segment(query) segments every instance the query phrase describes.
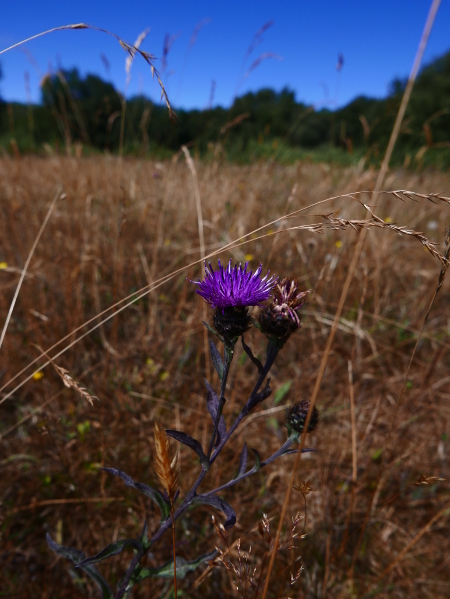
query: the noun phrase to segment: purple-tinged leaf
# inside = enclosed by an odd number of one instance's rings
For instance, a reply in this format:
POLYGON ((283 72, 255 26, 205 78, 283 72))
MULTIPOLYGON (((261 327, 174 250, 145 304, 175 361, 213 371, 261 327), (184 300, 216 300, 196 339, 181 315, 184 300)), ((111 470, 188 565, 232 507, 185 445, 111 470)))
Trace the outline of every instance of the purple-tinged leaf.
POLYGON ((238 472, 235 478, 239 478, 241 476, 245 473, 247 467, 248 455, 247 443, 245 443, 240 457, 238 472))
POLYGON ((236 522, 236 514, 233 508, 226 502, 216 495, 196 495, 192 503, 195 504, 204 504, 209 505, 216 508, 224 513, 226 517, 226 521, 223 528, 228 529, 234 526, 236 522))
MULTIPOLYGON (((70 560, 77 565, 80 561, 85 559, 85 555, 82 551, 72 548, 61 546, 52 540, 51 536, 47 533, 46 538, 48 545, 54 552, 63 557, 70 560)), ((113 592, 103 577, 93 565, 86 565, 81 567, 94 581, 101 591, 102 591, 103 599, 113 599, 113 592)))
POLYGON ((129 475, 122 471, 114 468, 101 468, 105 471, 121 478, 127 486, 134 488, 153 500, 159 507, 162 513, 163 520, 166 520, 170 515, 170 503, 163 495, 160 491, 142 483, 134 481, 129 475))
MULTIPOLYGON (((205 383, 207 390, 207 408, 211 416, 214 424, 217 416, 217 412, 219 405, 219 398, 217 394, 212 387, 209 382, 205 379, 205 383)), ((222 439, 226 434, 226 428, 225 421, 223 415, 222 415, 219 422, 216 440, 216 445, 219 445, 222 439)))
POLYGON ((84 559, 84 560, 77 564, 77 567, 84 567, 103 560, 118 554, 122 552, 122 551, 126 546, 130 546, 134 549, 140 554, 143 555, 143 548, 140 542, 134 539, 124 539, 110 544, 104 549, 93 557, 84 559))
POLYGON ((214 367, 218 374, 221 382, 223 378, 224 368, 224 364, 221 356, 215 344, 209 339, 209 343, 211 356, 214 367))
POLYGON ((265 387, 252 398, 244 407, 243 412, 244 417, 249 413, 260 403, 269 397, 271 393, 270 382, 270 377, 266 383, 265 387))
POLYGON ((242 345, 244 350, 247 354, 252 362, 254 363, 257 368, 259 373, 261 374, 262 373, 264 369, 262 364, 259 359, 255 357, 250 347, 245 344, 244 337, 242 334, 241 339, 242 345))
POLYGON ((261 467, 261 461, 259 452, 256 449, 252 448, 251 448, 255 456, 255 459, 256 463, 254 467, 256 470, 254 471, 258 471, 261 467))
POLYGON ((210 463, 207 457, 203 451, 201 444, 197 440, 193 438, 188 434, 181 431, 171 430, 169 429, 165 431, 167 435, 171 437, 184 444, 193 450, 199 456, 201 464, 209 469, 210 463))

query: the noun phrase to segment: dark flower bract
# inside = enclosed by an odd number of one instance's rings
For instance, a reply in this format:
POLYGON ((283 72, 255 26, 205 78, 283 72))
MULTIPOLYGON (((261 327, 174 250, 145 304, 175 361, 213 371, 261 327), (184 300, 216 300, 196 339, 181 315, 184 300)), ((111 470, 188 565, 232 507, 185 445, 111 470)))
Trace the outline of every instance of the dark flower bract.
POLYGON ((219 269, 214 271, 210 263, 206 269, 204 281, 193 281, 199 286, 196 292, 214 308, 224 310, 225 308, 238 307, 256 306, 268 299, 277 280, 274 276, 268 278, 268 274, 261 278, 262 267, 261 263, 256 272, 247 271, 248 261, 242 269, 241 263, 232 268, 230 259, 228 266, 224 268, 218 260, 219 269))

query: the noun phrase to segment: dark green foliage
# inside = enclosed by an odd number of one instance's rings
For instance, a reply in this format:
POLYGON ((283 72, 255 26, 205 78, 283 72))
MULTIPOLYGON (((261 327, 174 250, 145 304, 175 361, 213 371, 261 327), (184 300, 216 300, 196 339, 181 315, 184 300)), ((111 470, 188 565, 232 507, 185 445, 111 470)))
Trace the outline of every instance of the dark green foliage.
MULTIPOLYGON (((332 152, 339 148, 342 156, 355 154, 355 160, 362 155, 377 164, 384 154, 407 80, 396 79, 391 84, 388 96, 380 100, 359 96, 339 110, 315 109, 297 101, 294 92, 286 88, 279 92, 265 89, 236 98, 230 109, 217 108, 205 110, 178 110, 176 123, 171 122, 166 108, 141 95, 128 99, 125 106, 122 96, 111 84, 94 75, 80 76, 77 68, 47 77, 42 86, 42 105, 30 107, 16 103, 6 105, 0 101, 0 146, 9 147, 13 139, 20 151, 39 150, 45 143, 58 148, 78 142, 91 151, 118 151, 122 115, 125 107, 124 152, 131 154, 158 153, 165 156, 187 144, 194 145, 200 155, 207 156, 218 142, 229 159, 240 162, 271 158, 289 162, 296 159, 308 158, 308 151, 317 154, 319 160, 333 160, 341 155, 332 152)), ((417 79, 394 152, 393 161, 422 164, 439 162, 439 166, 449 166, 450 159, 450 52, 423 68, 417 79)))

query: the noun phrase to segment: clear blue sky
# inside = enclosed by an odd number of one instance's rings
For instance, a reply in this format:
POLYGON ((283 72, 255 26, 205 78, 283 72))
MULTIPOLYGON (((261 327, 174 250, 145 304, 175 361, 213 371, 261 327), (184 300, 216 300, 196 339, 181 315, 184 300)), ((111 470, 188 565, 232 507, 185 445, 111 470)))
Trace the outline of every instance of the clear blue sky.
MULTIPOLYGON (((157 56, 156 66, 160 69, 163 43, 166 34, 177 36, 172 45, 163 79, 174 107, 201 108, 208 106, 213 81, 215 82, 214 105, 230 106, 235 94, 267 87, 281 90, 285 85, 295 91, 297 99, 318 107, 342 105, 361 94, 383 98, 393 77, 406 77, 409 73, 430 5, 429 0, 327 0, 305 1, 232 0, 218 2, 202 0, 172 0, 168 2, 81 0, 70 2, 12 0, 4 3, 0 25, 0 45, 1 49, 46 29, 65 24, 83 22, 110 30, 132 43, 143 30, 149 27, 151 31, 141 47, 157 56), (257 30, 271 19, 274 23, 264 34, 243 67, 243 60, 257 30), (267 52, 283 58, 267 58, 245 78, 247 70, 254 60, 267 52), (198 33, 197 40, 188 53, 189 42, 195 26, 205 18, 211 19, 198 33), (345 58, 338 78, 336 67, 339 52, 345 58)), ((50 69, 78 67, 82 75, 95 73, 112 82, 122 92, 125 87, 125 54, 115 39, 90 30, 57 32, 26 44, 25 51, 16 48, 0 57, 3 74, 0 89, 3 99, 25 101, 27 76, 32 100, 40 100, 39 80, 50 69), (102 53, 111 66, 108 72, 101 57, 102 53)), ((427 48, 424 61, 429 61, 450 49, 450 0, 443 0, 427 48)), ((159 100, 158 89, 145 62, 137 57, 132 68, 132 77, 127 93, 128 97, 140 92, 159 100)))

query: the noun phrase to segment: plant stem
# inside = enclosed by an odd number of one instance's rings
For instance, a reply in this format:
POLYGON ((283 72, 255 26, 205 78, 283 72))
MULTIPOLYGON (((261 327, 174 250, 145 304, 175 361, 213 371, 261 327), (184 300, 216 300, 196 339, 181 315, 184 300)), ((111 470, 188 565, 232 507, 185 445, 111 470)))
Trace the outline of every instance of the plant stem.
POLYGON ((249 398, 234 422, 210 458, 211 465, 213 463, 231 436, 248 412, 248 407, 256 395, 270 370, 275 360, 279 350, 276 346, 269 341, 266 361, 249 398))
POLYGON ((250 470, 238 477, 224 484, 219 487, 204 494, 207 496, 215 494, 220 491, 235 485, 245 479, 254 474, 261 468, 269 464, 275 460, 283 455, 287 455, 290 453, 294 453, 298 450, 289 451, 289 449, 298 439, 298 435, 291 435, 286 441, 279 449, 266 460, 261 462, 258 469, 255 465, 251 470, 250 470))
POLYGON ((114 599, 122 599, 127 591, 128 586, 130 582, 131 578, 143 555, 138 553, 133 558, 131 561, 121 585, 116 594, 114 599))
MULTIPOLYGON (((225 361, 218 408, 216 416, 213 434, 210 445, 208 456, 212 464, 242 420, 248 414, 251 403, 258 392, 273 364, 280 348, 269 339, 266 362, 260 373, 258 379, 249 398, 227 433, 211 456, 225 400, 224 393, 231 363, 233 356, 233 347, 225 347, 225 361)), ((203 466, 199 476, 179 507, 174 511, 172 506, 171 518, 164 521, 150 540, 149 547, 154 543, 172 526, 174 532, 174 523, 192 503, 198 489, 208 470, 203 466)), ((122 583, 114 598, 115 599, 123 599, 132 576, 141 559, 148 549, 141 554, 135 555, 130 563, 122 583)), ((296 439, 292 435, 282 447, 265 461, 261 463, 260 467, 267 465, 281 455, 286 452, 296 439)), ((208 493, 210 495, 222 489, 232 486, 257 471, 255 467, 240 477, 208 493)), ((176 597, 176 573, 175 540, 173 537, 174 555, 174 571, 175 593, 176 597)))
POLYGON ((207 455, 208 459, 209 459, 213 450, 214 445, 221 416, 222 416, 223 408, 226 401, 224 395, 231 362, 233 358, 234 346, 229 346, 225 345, 225 361, 223 373, 221 383, 221 389, 218 407, 214 425, 214 429, 209 448, 207 455))
POLYGON ((171 514, 173 538, 173 549, 174 571, 174 595, 175 599, 177 599, 177 586, 176 565, 176 557, 175 532, 175 528, 174 511, 173 504, 172 502, 171 509, 171 514))

